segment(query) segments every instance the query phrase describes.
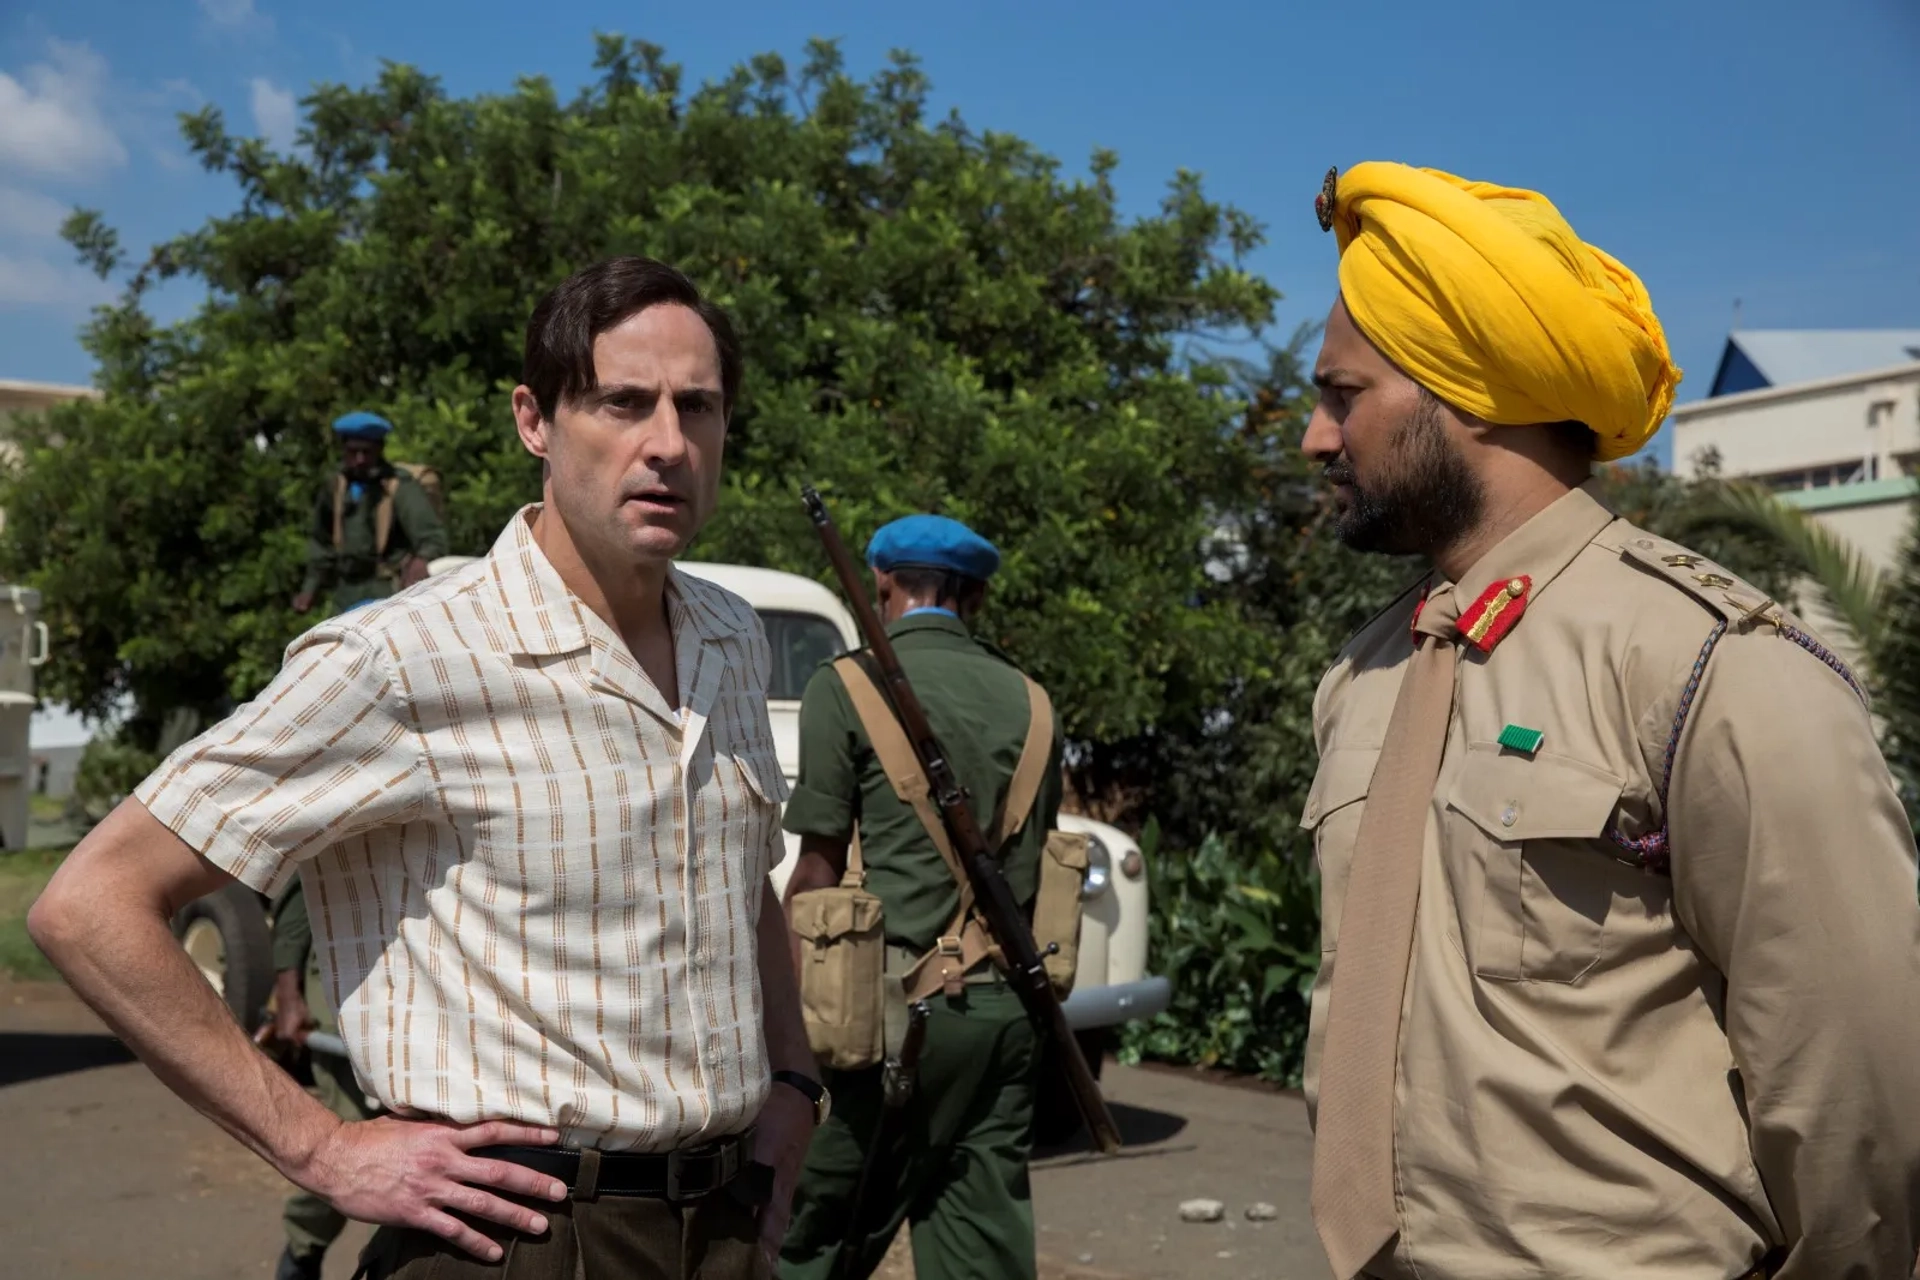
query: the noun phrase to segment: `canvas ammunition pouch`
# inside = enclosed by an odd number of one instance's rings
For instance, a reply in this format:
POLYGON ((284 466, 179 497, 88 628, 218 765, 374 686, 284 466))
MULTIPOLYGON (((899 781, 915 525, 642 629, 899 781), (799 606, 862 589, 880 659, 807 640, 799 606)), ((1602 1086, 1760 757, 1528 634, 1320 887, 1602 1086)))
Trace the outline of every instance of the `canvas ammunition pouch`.
POLYGON ((856 831, 846 872, 838 886, 795 894, 789 902, 789 926, 802 941, 798 979, 804 1020, 814 1055, 823 1066, 842 1071, 875 1065, 884 1057, 883 999, 887 958, 880 899, 864 889, 865 872, 856 831))
MULTIPOLYGON (((970 974, 978 972, 984 962, 1002 963, 1002 958, 977 907, 971 885, 932 800, 930 783, 893 711, 861 662, 848 656, 834 663, 895 795, 913 809, 955 881, 960 896, 956 913, 935 944, 901 979, 901 994, 908 1003, 941 990, 956 995, 970 974)), ((1051 942, 1059 950, 1044 961, 1051 981, 1062 995, 1071 988, 1076 964, 1083 874, 1088 862, 1086 837, 1058 830, 1048 832, 1040 866, 1032 923, 1036 946, 1044 954, 1051 942)), ((1024 745, 997 818, 987 835, 988 846, 999 852, 1024 827, 1032 814, 1051 755, 1053 719, 1049 698, 1038 684, 1024 677, 1031 715, 1024 745)))

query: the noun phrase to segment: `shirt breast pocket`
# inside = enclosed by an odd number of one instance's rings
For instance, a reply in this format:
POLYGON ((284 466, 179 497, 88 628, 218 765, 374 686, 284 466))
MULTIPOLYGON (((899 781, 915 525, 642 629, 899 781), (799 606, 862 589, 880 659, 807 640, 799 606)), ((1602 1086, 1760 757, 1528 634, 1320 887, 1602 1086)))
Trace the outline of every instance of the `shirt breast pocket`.
POLYGON ((743 815, 743 845, 750 860, 749 875, 764 876, 770 873, 779 856, 776 849, 779 839, 777 831, 781 808, 788 796, 788 787, 771 744, 745 744, 737 752, 721 755, 716 761, 716 774, 720 777, 722 787, 733 793, 743 815))
POLYGON ((1466 877, 1458 888, 1464 948, 1476 974, 1494 980, 1578 983, 1605 957, 1609 913, 1623 878, 1637 875, 1600 845, 1623 791, 1623 783, 1603 768, 1569 757, 1541 753, 1531 757, 1507 751, 1492 742, 1472 742, 1445 795, 1446 846, 1453 875, 1466 877))
POLYGON ((1321 881, 1321 932, 1323 953, 1335 952, 1356 838, 1374 770, 1380 753, 1379 747, 1332 747, 1323 752, 1299 825, 1312 834, 1321 881))

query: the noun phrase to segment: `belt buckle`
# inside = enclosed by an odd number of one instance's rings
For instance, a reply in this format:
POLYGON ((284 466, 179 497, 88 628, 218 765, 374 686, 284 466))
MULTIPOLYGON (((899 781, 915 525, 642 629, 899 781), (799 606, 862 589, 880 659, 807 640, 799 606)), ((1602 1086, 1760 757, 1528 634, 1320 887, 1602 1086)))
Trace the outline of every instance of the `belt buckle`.
POLYGON ((683 1160, 683 1152, 679 1149, 673 1149, 666 1154, 665 1199, 672 1202, 679 1202, 684 1199, 682 1182, 684 1165, 683 1160))

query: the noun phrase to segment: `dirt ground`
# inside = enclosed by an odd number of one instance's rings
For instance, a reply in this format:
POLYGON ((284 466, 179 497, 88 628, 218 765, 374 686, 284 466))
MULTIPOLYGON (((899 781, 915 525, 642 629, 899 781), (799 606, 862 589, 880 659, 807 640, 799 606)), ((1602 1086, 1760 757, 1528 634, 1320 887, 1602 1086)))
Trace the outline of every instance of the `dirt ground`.
MULTIPOLYGON (((0 1242, 0 1280, 266 1280, 281 1244, 277 1213, 288 1187, 274 1172, 174 1098, 58 983, 0 982, 0 1242)), ((1183 1074, 1122 1068, 1109 1062, 1103 1081, 1127 1142, 1121 1154, 1104 1160, 1076 1149, 1044 1153, 1034 1164, 1034 1191, 1043 1277, 1050 1280, 1316 1280, 1327 1273, 1307 1213, 1309 1151, 1303 1104, 1296 1096, 1224 1086, 1183 1074), (1225 1202, 1226 1218, 1205 1226, 1180 1222, 1178 1203, 1198 1196, 1225 1202), (1257 1201, 1279 1209, 1273 1221, 1249 1222, 1244 1210, 1257 1201)), ((368 1229, 355 1224, 329 1254, 326 1280, 347 1280, 368 1229)), ((883 1275, 894 1280, 912 1276, 902 1239, 883 1275)))

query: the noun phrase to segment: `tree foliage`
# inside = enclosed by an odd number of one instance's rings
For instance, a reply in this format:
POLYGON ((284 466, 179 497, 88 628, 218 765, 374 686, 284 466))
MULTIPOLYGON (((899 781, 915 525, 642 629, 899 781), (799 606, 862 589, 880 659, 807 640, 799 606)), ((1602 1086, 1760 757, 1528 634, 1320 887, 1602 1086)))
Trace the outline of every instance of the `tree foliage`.
MULTIPOLYGON (((316 89, 294 152, 232 135, 213 108, 183 120, 200 161, 237 184, 236 208, 154 249, 88 334, 105 400, 68 406, 20 432, 24 461, 0 490, 9 517, 0 566, 44 590, 57 639, 42 691, 95 714, 130 694, 150 738, 173 705, 214 713, 261 686, 301 623, 285 604, 298 577, 304 514, 330 458, 325 423, 348 408, 375 407, 399 423, 394 454, 436 465, 448 479, 454 549, 478 554, 539 484, 507 410, 531 302, 576 267, 615 253, 641 252, 680 264, 734 312, 750 371, 733 424, 721 512, 692 554, 820 575, 822 563, 795 495, 803 479, 818 484, 855 540, 898 513, 932 507, 973 523, 1008 552, 987 627, 1055 690, 1073 736, 1094 744, 1142 731, 1188 686, 1218 686, 1246 645, 1231 609, 1202 599, 1205 531, 1236 485, 1225 429, 1234 410, 1216 365, 1182 358, 1191 338, 1247 333, 1268 321, 1276 292, 1238 264, 1260 237, 1251 218, 1207 199, 1196 176, 1176 175, 1157 214, 1129 222, 1117 214, 1110 152, 1075 178, 1020 139, 926 118, 927 79, 904 53, 865 82, 848 76, 833 45, 814 42, 797 76, 771 53, 692 93, 658 47, 602 36, 595 84, 569 102, 535 78, 504 94, 452 99, 419 70, 390 65, 373 86, 316 89), (156 325, 142 306, 150 282, 176 276, 204 283, 207 301, 180 324, 156 325)), ((109 274, 122 261, 116 237, 95 214, 77 215, 67 229, 81 256, 109 274)))

